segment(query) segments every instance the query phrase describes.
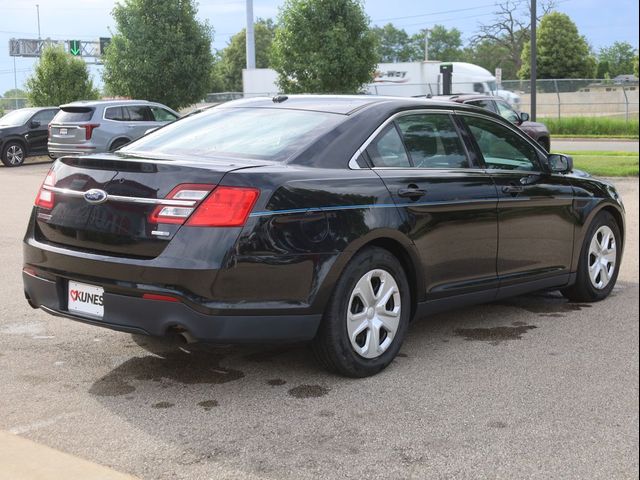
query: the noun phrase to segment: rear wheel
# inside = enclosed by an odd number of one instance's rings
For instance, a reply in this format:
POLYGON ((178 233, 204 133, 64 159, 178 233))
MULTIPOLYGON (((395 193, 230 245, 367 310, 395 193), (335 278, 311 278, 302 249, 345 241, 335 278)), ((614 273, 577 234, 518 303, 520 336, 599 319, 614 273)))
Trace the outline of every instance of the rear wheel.
POLYGON ((129 140, 125 139, 117 139, 112 143, 110 148, 109 151, 112 152, 116 150, 130 142, 129 140))
POLYGON ((360 252, 350 261, 336 285, 332 296, 327 306, 322 323, 312 345, 317 358, 327 369, 352 377, 366 377, 377 373, 389 365, 398 352, 405 337, 409 321, 411 300, 409 286, 404 270, 396 258, 386 250, 377 247, 366 249, 360 252))
POLYGON ((14 141, 9 141, 5 146, 3 150, 1 159, 4 165, 8 167, 14 167, 22 165, 24 161, 26 156, 26 152, 22 144, 18 142, 14 141))
POLYGON ((572 286, 562 291, 563 295, 572 301, 587 302, 599 301, 607 297, 615 285, 619 270, 620 240, 621 236, 619 228, 613 216, 607 212, 601 212, 596 216, 587 233, 580 255, 576 283, 572 286))

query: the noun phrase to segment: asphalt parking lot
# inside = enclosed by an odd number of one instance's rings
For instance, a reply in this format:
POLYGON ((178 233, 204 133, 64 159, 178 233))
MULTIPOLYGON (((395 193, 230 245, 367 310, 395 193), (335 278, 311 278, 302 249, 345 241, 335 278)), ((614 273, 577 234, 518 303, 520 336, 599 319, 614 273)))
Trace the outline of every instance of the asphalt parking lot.
POLYGON ((624 260, 616 289, 610 298, 597 304, 571 304, 554 292, 520 297, 506 302, 463 309, 414 322, 400 356, 380 375, 358 381, 330 375, 317 366, 305 345, 275 347, 171 346, 54 317, 30 308, 23 298, 21 275, 21 241, 33 200, 49 164, 33 164, 14 169, 0 168, 0 279, 0 429, 145 479, 269 479, 346 478, 399 479, 448 478, 638 478, 638 178, 616 181, 627 208, 627 237, 624 260))

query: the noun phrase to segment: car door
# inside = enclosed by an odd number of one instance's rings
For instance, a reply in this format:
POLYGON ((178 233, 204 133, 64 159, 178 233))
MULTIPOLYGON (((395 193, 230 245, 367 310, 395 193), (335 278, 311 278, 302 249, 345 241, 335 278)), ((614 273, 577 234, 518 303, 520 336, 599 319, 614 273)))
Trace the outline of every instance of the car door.
POLYGON ((520 283, 568 274, 572 259, 575 218, 573 210, 573 190, 569 181, 564 175, 547 173, 544 164, 546 155, 533 143, 515 128, 491 117, 467 113, 459 113, 469 129, 477 150, 483 161, 488 173, 494 180, 497 188, 498 204, 499 245, 497 267, 501 288, 520 283))
POLYGON ((374 170, 385 183, 404 221, 403 230, 412 239, 420 253, 426 289, 427 300, 435 300, 450 296, 478 292, 494 292, 497 285, 496 263, 497 247, 497 200, 495 186, 490 176, 482 169, 470 163, 469 156, 453 118, 448 111, 437 112, 427 110, 401 113, 391 119, 367 147, 366 154, 374 170))
POLYGON ((124 108, 128 114, 129 119, 126 123, 127 127, 127 136, 133 140, 137 139, 144 135, 147 130, 153 128, 157 127, 157 126, 150 108, 148 105, 128 105, 124 108))
POLYGON ((28 130, 25 136, 30 154, 31 153, 39 153, 46 152, 48 137, 48 126, 58 111, 53 109, 38 111, 29 121, 26 126, 28 130))

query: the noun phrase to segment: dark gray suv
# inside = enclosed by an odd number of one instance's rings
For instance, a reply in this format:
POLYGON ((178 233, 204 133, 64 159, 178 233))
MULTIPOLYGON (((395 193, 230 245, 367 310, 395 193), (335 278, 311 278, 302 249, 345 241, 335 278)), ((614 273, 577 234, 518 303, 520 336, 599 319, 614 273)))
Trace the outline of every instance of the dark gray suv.
POLYGON ((51 157, 55 158, 63 156, 107 152, 112 151, 144 135, 147 130, 162 126, 179 118, 179 114, 162 104, 138 100, 101 100, 99 101, 80 101, 60 106, 59 112, 52 121, 49 129, 48 150, 51 157))

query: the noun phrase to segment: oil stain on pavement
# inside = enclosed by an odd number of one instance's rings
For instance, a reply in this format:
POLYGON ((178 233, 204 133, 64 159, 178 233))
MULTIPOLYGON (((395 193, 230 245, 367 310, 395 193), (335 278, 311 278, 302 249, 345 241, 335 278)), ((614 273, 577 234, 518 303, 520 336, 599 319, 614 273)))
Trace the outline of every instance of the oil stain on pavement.
POLYGON ((484 341, 491 342, 491 344, 496 345, 502 341, 511 340, 520 340, 523 334, 530 330, 538 327, 531 325, 519 325, 517 326, 504 326, 485 328, 463 328, 454 330, 455 334, 463 337, 468 341, 484 341))
POLYGON ((219 405, 218 401, 214 400, 206 400, 198 403, 198 406, 202 406, 205 411, 209 411, 213 408, 218 406, 219 405))
POLYGON ((245 373, 238 370, 222 367, 218 364, 224 357, 206 350, 194 350, 188 351, 181 351, 169 353, 162 357, 151 355, 131 358, 94 383, 89 390, 90 394, 106 397, 124 395, 133 392, 136 388, 131 384, 135 381, 150 381, 159 382, 166 380, 184 384, 223 384, 243 378, 245 373))
POLYGON ((317 385, 307 385, 303 384, 293 388, 288 391, 288 394, 296 398, 314 398, 321 397, 325 395, 329 392, 328 388, 317 385))
POLYGON ((517 297, 506 300, 500 302, 501 305, 519 308, 529 312, 537 314, 542 317, 561 318, 572 312, 576 312, 586 308, 591 308, 591 304, 581 303, 574 303, 570 302, 558 292, 544 292, 542 293, 517 297))

